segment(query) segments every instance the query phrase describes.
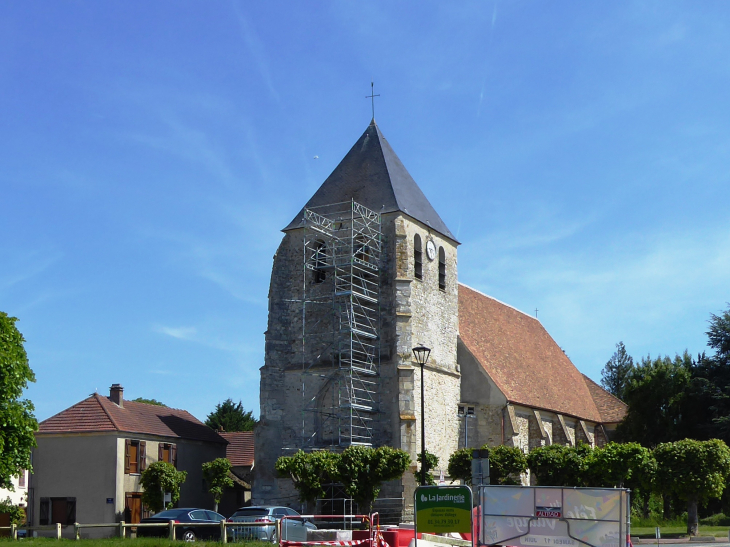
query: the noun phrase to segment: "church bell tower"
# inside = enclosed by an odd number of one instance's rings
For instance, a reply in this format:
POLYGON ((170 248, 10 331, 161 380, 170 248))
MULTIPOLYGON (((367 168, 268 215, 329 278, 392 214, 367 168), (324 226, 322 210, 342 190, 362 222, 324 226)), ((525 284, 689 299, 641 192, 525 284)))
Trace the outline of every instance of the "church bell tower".
MULTIPOLYGON (((426 449, 439 457, 444 468, 458 441, 457 404, 460 398, 460 375, 456 359, 458 327, 457 241, 403 165, 373 120, 353 147, 289 225, 274 258, 269 295, 269 314, 264 365, 261 369, 260 400, 260 422, 255 431, 254 504, 296 504, 297 497, 290 480, 277 478, 273 465, 278 457, 304 450, 330 449, 338 452, 353 445, 397 447, 410 452, 414 465, 420 448, 420 373, 415 370, 411 349, 422 342, 433 349, 425 374, 426 449)), ((401 501, 399 511, 409 513, 415 481, 410 471, 400 480, 386 486, 380 496, 401 501)))

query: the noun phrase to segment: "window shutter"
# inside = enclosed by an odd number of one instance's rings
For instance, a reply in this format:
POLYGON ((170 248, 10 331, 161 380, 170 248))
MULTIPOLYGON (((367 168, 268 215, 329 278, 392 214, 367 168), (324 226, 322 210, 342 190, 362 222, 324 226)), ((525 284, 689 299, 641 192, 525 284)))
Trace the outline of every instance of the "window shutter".
POLYGON ((138 468, 140 473, 146 469, 146 441, 139 441, 139 466, 138 468))
POLYGON ((129 474, 130 472, 130 452, 131 440, 129 439, 125 439, 125 457, 124 455, 125 474, 129 474))
POLYGON ((162 443, 158 443, 158 461, 163 461, 164 444, 162 443))
POLYGON ((176 444, 171 444, 170 447, 170 459, 172 464, 176 469, 177 467, 177 449, 176 444))

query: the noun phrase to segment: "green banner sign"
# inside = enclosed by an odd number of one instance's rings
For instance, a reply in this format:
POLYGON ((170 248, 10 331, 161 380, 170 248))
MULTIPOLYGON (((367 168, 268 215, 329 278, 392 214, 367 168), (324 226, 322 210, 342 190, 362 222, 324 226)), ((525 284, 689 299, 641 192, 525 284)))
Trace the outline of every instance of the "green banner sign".
POLYGON ((472 493, 470 488, 466 486, 421 486, 416 489, 415 496, 416 530, 420 533, 447 533, 451 532, 464 533, 470 533, 472 529, 472 493))

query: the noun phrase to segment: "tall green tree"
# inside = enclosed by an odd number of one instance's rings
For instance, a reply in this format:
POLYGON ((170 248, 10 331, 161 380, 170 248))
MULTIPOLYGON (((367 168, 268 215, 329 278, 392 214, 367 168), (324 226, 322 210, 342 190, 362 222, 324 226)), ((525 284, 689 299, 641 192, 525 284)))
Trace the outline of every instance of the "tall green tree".
POLYGON ((619 342, 616 346, 616 350, 604 367, 601 373, 602 378, 601 381, 602 386, 610 393, 623 400, 626 386, 628 382, 629 375, 634 366, 633 358, 627 352, 623 342, 619 342))
POLYGON ((727 480, 730 475, 730 449, 723 441, 716 439, 701 441, 686 439, 670 443, 662 443, 653 450, 657 465, 656 482, 658 489, 666 495, 676 495, 687 502, 688 526, 687 533, 694 536, 698 534, 698 504, 721 496, 725 488, 727 480))
POLYGON ((653 359, 648 356, 632 369, 624 393, 624 401, 628 406, 628 414, 616 430, 620 440, 637 442, 650 448, 663 442, 674 441, 692 435, 694 423, 686 417, 692 414, 692 406, 689 397, 692 376, 693 360, 686 351, 682 356, 678 355, 673 359, 668 356, 653 359))
POLYGON ((22 470, 32 470, 30 457, 32 448, 36 446, 34 433, 38 428, 38 423, 33 413, 34 409, 32 402, 21 397, 29 382, 35 382, 35 376, 30 367, 24 345, 25 340, 15 325, 17 318, 8 316, 5 312, 0 312, 0 426, 0 487, 13 491, 12 477, 19 475, 22 470))
POLYGON ((252 411, 246 411, 241 402, 235 403, 230 398, 221 403, 217 404, 215 410, 207 416, 205 424, 214 429, 229 432, 252 431, 257 423, 257 421, 253 416, 252 411))
POLYGON ((587 466, 587 486, 628 488, 633 491, 640 490, 644 492, 650 491, 656 474, 656 461, 651 451, 637 443, 621 443, 611 442, 601 448, 594 449, 588 459, 587 466))
POLYGON ((226 458, 219 458, 202 464, 202 469, 204 478, 209 486, 209 492, 213 495, 215 506, 214 510, 218 512, 218 507, 225 489, 233 487, 234 485, 231 475, 231 462, 226 458))
POLYGON ((426 464, 422 465, 422 453, 418 453, 417 458, 418 468, 414 472, 415 478, 419 485, 423 484, 431 486, 436 485, 436 482, 431 471, 439 466, 439 458, 435 455, 425 450, 426 464))
POLYGON ((172 464, 162 461, 158 461, 148 466, 141 474, 140 479, 140 483, 144 490, 142 497, 142 502, 154 513, 173 507, 180 497, 180 488, 187 478, 187 472, 183 471, 178 471, 172 464), (167 504, 164 503, 163 493, 168 491, 171 495, 171 501, 167 504))

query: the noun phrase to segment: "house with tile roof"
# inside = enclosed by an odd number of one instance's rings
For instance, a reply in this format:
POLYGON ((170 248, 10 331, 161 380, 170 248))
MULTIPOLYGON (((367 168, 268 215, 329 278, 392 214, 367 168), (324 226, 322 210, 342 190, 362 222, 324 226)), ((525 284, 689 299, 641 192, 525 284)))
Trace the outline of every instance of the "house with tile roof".
POLYGON ((225 456, 228 442, 217 433, 186 411, 162 406, 124 400, 122 385, 113 384, 108 397, 96 393, 40 423, 36 436, 37 446, 33 452, 33 472, 31 476, 30 517, 33 525, 86 523, 139 522, 145 512, 141 499, 140 473, 156 461, 166 461, 189 474, 181 489, 179 506, 213 508, 213 498, 208 492, 202 474, 202 463, 225 456))
POLYGON ((232 514, 238 508, 250 505, 252 476, 254 465, 254 435, 252 431, 232 432, 222 432, 218 432, 228 443, 226 450, 226 458, 231 462, 231 477, 234 483, 233 487, 224 491, 218 511, 226 515, 232 514))
MULTIPOLYGON (((292 221, 282 230, 284 234, 274 258, 269 293, 269 316, 260 387, 260 421, 255 431, 254 504, 298 504, 298 497, 290 480, 276 476, 274 465, 278 458, 302 450, 342 450, 349 446, 392 446, 408 451, 414 464, 424 436, 426 449, 437 456, 444 472, 450 455, 459 448, 504 444, 528 450, 545 444, 605 443, 626 412, 626 406, 579 372, 537 319, 461 283, 458 277, 458 241, 406 169, 374 120, 292 221), (413 347, 422 344, 430 348, 430 358, 422 370, 414 358, 413 347)), ((385 485, 373 508, 384 516, 387 507, 396 522, 411 515, 415 478, 407 472, 402 479, 385 485)), ((318 510, 333 506, 333 500, 320 500, 318 510)), ((334 485, 330 498, 339 496, 334 485)))

